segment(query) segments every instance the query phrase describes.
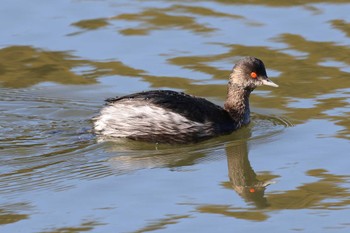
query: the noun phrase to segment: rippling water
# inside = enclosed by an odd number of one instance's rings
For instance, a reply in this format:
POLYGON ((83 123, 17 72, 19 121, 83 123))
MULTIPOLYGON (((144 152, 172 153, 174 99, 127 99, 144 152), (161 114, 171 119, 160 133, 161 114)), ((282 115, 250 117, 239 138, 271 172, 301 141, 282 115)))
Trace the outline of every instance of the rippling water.
POLYGON ((114 1, 66 0, 54 2, 35 0, 31 1, 5 1, 0 10, 0 24, 3 31, 0 42, 0 232, 7 232, 230 232, 234 229, 239 232, 349 232, 350 180, 349 168, 350 110, 350 21, 348 1, 312 1, 304 2, 252 1, 248 3, 241 1, 114 1), (179 146, 161 145, 128 141, 97 143, 91 131, 91 118, 97 114, 105 98, 149 89, 172 89, 202 96, 222 106, 225 97, 228 74, 234 63, 241 57, 249 55, 258 57, 264 60, 269 77, 281 87, 275 89, 262 87, 254 91, 251 97, 252 123, 232 134, 195 144, 179 146))

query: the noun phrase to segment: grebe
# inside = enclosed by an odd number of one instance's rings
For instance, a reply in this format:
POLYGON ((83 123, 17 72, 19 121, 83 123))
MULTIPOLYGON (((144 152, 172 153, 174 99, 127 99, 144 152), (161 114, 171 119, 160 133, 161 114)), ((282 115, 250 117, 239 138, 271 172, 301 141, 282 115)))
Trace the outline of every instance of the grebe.
POLYGON ((227 97, 223 108, 203 98, 169 90, 157 90, 142 92, 114 98, 109 98, 97 117, 94 117, 94 130, 99 139, 106 140, 112 140, 118 138, 125 138, 160 143, 168 143, 172 144, 197 142, 206 139, 219 135, 228 134, 250 122, 249 95, 258 86, 265 85, 275 87, 279 87, 267 77, 265 67, 262 61, 253 57, 245 57, 238 61, 233 68, 229 78, 227 93, 227 97))

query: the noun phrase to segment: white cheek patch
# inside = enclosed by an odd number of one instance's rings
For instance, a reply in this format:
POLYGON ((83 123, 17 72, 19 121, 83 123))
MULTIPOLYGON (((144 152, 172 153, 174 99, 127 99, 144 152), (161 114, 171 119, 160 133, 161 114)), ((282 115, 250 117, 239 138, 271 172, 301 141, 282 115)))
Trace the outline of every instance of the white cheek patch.
POLYGON ((112 105, 107 106, 102 109, 99 116, 94 119, 94 128, 97 134, 109 137, 124 137, 148 135, 161 135, 163 134, 174 135, 182 133, 189 133, 197 132, 199 137, 201 135, 201 131, 210 129, 211 125, 207 123, 201 123, 192 121, 177 113, 175 113, 157 106, 145 103, 136 103, 132 101, 127 101, 120 103, 115 103, 112 105))

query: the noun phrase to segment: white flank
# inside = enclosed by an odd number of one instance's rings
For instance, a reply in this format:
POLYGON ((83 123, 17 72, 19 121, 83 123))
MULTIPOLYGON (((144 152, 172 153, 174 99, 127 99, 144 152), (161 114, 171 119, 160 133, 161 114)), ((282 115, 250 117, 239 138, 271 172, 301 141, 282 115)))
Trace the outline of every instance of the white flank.
POLYGON ((125 101, 121 103, 116 102, 112 105, 108 105, 102 109, 99 116, 94 119, 94 128, 96 133, 108 137, 124 137, 140 135, 175 134, 193 132, 200 132, 203 130, 208 129, 209 125, 192 121, 177 113, 175 113, 154 105, 143 103, 136 103, 132 101, 125 101))

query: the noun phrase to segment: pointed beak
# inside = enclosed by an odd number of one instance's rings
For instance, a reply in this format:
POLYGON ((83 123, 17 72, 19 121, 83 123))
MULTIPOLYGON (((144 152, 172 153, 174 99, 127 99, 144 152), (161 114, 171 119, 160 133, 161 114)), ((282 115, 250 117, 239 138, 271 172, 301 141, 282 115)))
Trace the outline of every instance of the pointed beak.
POLYGON ((262 79, 262 84, 267 86, 276 87, 280 87, 269 79, 267 78, 264 79, 262 79))

